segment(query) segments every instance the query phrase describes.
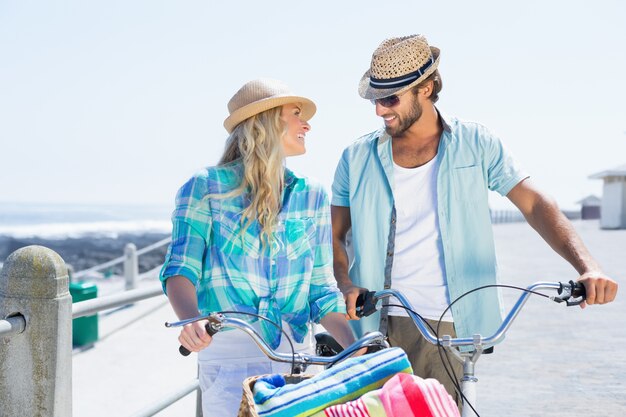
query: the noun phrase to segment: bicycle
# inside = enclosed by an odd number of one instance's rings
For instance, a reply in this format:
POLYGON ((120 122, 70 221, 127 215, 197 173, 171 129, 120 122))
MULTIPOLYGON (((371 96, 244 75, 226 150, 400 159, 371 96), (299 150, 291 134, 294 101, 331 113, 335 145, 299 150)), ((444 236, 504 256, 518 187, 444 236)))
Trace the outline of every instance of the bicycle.
MULTIPOLYGON (((385 298, 393 297, 404 307, 420 332, 428 342, 444 348, 463 364, 463 376, 459 389, 463 399, 462 417, 478 416, 475 406, 476 402, 476 385, 478 380, 475 375, 475 366, 480 356, 502 340, 531 294, 540 295, 558 303, 564 303, 568 306, 580 305, 585 299, 584 285, 569 280, 569 283, 553 282, 539 282, 532 284, 526 288, 522 288, 505 285, 495 285, 477 288, 461 296, 450 305, 466 295, 484 288, 497 286, 522 290, 523 294, 518 299, 494 334, 487 337, 477 334, 470 338, 455 338, 445 335, 439 338, 434 335, 435 331, 430 329, 422 317, 414 311, 409 301, 399 291, 388 289, 374 292, 368 291, 359 297, 357 309, 360 316, 368 316, 377 311, 377 303, 385 298), (549 296, 539 292, 539 290, 554 290, 559 295, 549 296), (472 348, 468 350, 459 349, 463 347, 472 348)), ((373 332, 365 335, 342 351, 332 356, 311 355, 300 353, 280 353, 271 349, 254 328, 243 320, 226 316, 235 312, 221 312, 170 323, 165 323, 166 327, 176 327, 200 320, 208 320, 207 331, 211 336, 226 328, 237 328, 249 334, 265 355, 272 360, 292 364, 292 374, 297 375, 303 373, 309 365, 321 365, 328 367, 347 358, 364 347, 389 348, 384 336, 379 332, 373 332)), ((182 345, 179 349, 181 354, 188 356, 189 352, 182 345)), ((320 352, 319 346, 316 353, 320 352)))

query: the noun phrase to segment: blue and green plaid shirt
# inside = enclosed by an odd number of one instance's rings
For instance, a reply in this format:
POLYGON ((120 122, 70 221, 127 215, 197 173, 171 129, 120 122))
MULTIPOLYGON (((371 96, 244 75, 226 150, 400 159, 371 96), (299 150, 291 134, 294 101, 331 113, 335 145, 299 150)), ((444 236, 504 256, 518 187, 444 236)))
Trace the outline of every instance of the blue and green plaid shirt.
MULTIPOLYGON (((249 204, 244 194, 230 199, 208 198, 208 194, 222 194, 234 190, 241 183, 242 165, 236 161, 229 164, 203 169, 182 186, 177 195, 175 209, 172 215, 173 228, 172 239, 160 276, 165 289, 165 279, 178 275, 186 277, 195 285, 201 314, 229 310, 254 313, 268 318, 276 323, 287 322, 296 341, 302 342, 307 332, 309 321, 317 322, 329 312, 345 312, 345 304, 334 279, 332 268, 332 237, 328 196, 322 187, 298 176, 286 168, 282 207, 269 245, 260 245, 260 224, 254 220, 242 236, 241 218, 243 210, 249 204)), ((274 349, 279 345, 281 337, 280 331, 262 319, 260 325, 263 337, 274 349)), ((257 320, 243 315, 243 319, 250 321, 257 320)))

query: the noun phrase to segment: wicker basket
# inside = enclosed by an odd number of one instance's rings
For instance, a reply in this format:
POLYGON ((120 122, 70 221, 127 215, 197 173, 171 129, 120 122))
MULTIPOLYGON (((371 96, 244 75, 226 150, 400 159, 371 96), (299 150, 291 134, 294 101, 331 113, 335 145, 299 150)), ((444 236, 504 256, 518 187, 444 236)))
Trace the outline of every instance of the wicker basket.
MULTIPOLYGON (((253 396, 253 388, 256 380, 267 375, 261 375, 259 376, 254 376, 246 378, 243 383, 243 392, 240 407, 238 413, 238 417, 258 417, 253 396)), ((282 374, 287 384, 295 384, 312 377, 314 375, 307 374, 299 375, 282 374)))

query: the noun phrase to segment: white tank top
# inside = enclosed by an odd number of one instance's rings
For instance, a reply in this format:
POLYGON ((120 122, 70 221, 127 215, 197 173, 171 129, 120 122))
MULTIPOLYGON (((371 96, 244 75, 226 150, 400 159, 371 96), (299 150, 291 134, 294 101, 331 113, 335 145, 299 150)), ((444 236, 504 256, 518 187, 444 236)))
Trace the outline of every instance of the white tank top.
MULTIPOLYGON (((425 318, 437 320, 449 303, 443 254, 443 249, 438 219, 437 200, 437 176, 439 165, 436 157, 426 164, 416 168, 404 168, 394 163, 394 187, 393 192, 396 211, 396 229, 391 279, 391 287, 402 292, 412 304, 416 312, 425 318)), ((403 309, 391 307, 389 311, 389 315, 404 316, 408 315, 403 309)), ((444 318, 445 321, 453 321, 449 310, 444 318)))

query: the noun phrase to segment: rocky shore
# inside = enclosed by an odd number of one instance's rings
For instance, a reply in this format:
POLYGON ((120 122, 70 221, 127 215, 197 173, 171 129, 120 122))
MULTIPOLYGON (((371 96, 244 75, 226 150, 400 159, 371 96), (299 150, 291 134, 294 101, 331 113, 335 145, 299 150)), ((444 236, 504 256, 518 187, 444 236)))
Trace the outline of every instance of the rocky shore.
MULTIPOLYGON (((123 255, 125 244, 133 243, 140 249, 165 238, 170 235, 159 233, 125 233, 113 236, 99 235, 87 235, 80 237, 57 239, 49 239, 36 237, 20 238, 0 235, 0 264, 12 253, 19 248, 31 245, 38 245, 48 247, 56 252, 77 272, 106 262, 123 255)), ((165 245, 139 257, 139 267, 140 273, 154 268, 163 263, 167 245, 165 245)), ((106 273, 122 275, 122 265, 117 265, 110 268, 106 273)))

